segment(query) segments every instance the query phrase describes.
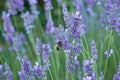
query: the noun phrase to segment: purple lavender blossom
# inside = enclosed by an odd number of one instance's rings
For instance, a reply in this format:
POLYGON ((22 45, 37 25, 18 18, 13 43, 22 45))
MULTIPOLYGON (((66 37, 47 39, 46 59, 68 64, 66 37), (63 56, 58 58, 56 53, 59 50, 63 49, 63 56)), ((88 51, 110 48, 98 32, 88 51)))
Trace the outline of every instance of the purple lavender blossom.
POLYGON ((82 33, 81 25, 83 25, 82 22, 82 16, 80 11, 76 11, 72 18, 72 22, 70 30, 72 37, 76 39, 80 37, 81 31, 82 33))
POLYGON ((3 28, 5 32, 3 35, 5 37, 6 41, 12 43, 13 42, 13 38, 15 30, 12 24, 12 22, 10 18, 10 14, 5 12, 2 13, 2 18, 4 22, 3 27, 3 28))
POLYGON ((67 64, 66 64, 68 71, 68 73, 72 73, 76 68, 75 62, 73 56, 68 56, 67 64))
POLYGON ((86 76, 92 76, 93 72, 93 62, 92 64, 91 60, 85 60, 84 59, 83 66, 85 73, 86 76))
POLYGON ((113 80, 120 80, 120 75, 116 74, 115 74, 113 78, 113 80))
POLYGON ((85 0, 89 6, 93 6, 96 2, 96 0, 85 0))
POLYGON ((108 58, 113 54, 113 49, 110 49, 110 53, 107 49, 104 53, 108 58))
POLYGON ((50 46, 47 44, 43 44, 42 47, 42 55, 44 67, 45 70, 48 70, 50 65, 50 60, 49 62, 51 49, 50 46))
POLYGON ((74 52, 76 56, 80 56, 80 55, 82 52, 82 42, 81 41, 77 41, 75 45, 74 46, 74 52))
POLYGON ((25 44, 26 40, 25 39, 25 35, 23 33, 19 33, 18 36, 20 40, 20 43, 21 45, 25 44))
POLYGON ((117 24, 116 28, 116 32, 120 33, 120 14, 118 14, 117 24))
POLYGON ((114 75, 113 80, 120 80, 120 61, 118 65, 118 70, 117 74, 114 75))
POLYGON ((34 25, 33 24, 35 19, 34 15, 30 14, 27 10, 27 12, 22 14, 21 16, 24 21, 24 24, 26 32, 28 35, 30 33, 32 28, 34 28, 34 25))
POLYGON ((53 8, 51 2, 51 0, 44 0, 45 4, 45 10, 48 11, 52 9, 53 8))
POLYGON ((53 21, 48 20, 47 24, 46 25, 46 33, 49 33, 47 34, 52 33, 52 35, 55 31, 55 27, 53 21))
POLYGON ((22 70, 18 72, 20 79, 21 80, 25 80, 29 79, 30 80, 34 80, 34 71, 32 67, 31 68, 31 63, 30 62, 27 58, 27 57, 24 56, 22 60, 21 66, 22 64, 22 70))
POLYGON ((18 11, 22 11, 24 8, 24 0, 7 0, 7 2, 8 12, 13 15, 16 15, 18 11))
POLYGON ((92 7, 88 7, 87 10, 88 11, 90 15, 94 17, 95 15, 94 11, 93 11, 92 7))
POLYGON ((117 9, 118 11, 116 4, 112 4, 111 0, 106 0, 105 4, 106 10, 105 11, 107 15, 107 20, 109 24, 111 27, 112 28, 116 28, 117 20, 118 15, 117 14, 117 9))
POLYGON ((97 60, 98 58, 98 53, 95 41, 93 40, 91 43, 91 51, 92 59, 97 60))
POLYGON ((14 51, 19 52, 20 48, 19 39, 16 37, 14 37, 13 42, 13 50, 16 50, 14 51))
POLYGON ((120 0, 114 0, 114 3, 118 6, 116 7, 120 7, 120 0))
POLYGON ((12 22, 10 18, 10 14, 5 12, 2 13, 2 18, 4 22, 3 27, 5 32, 14 33, 15 32, 14 28, 12 24, 12 22))
POLYGON ((20 80, 27 80, 26 75, 24 71, 18 71, 18 74, 20 78, 20 80))
POLYGON ((81 73, 82 69, 82 68, 78 60, 77 67, 78 73, 77 74, 79 79, 82 79, 82 71, 81 73))
POLYGON ((17 33, 14 37, 13 40, 13 44, 12 49, 17 52, 20 52, 21 51, 23 46, 25 43, 25 38, 23 34, 24 33, 19 33, 21 34, 17 33))
POLYGON ((37 3, 37 0, 28 0, 30 6, 31 12, 35 17, 36 18, 37 18, 40 12, 37 10, 37 5, 36 7, 37 3))
POLYGON ((65 29, 64 33, 63 31, 63 36, 62 41, 64 50, 70 49, 71 48, 71 44, 69 44, 69 30, 67 29, 65 29), (64 36, 64 34, 65 34, 65 35, 64 36))
POLYGON ((10 43, 14 43, 13 42, 14 35, 11 33, 10 33, 3 34, 3 37, 5 37, 6 41, 10 43))
MULTIPOLYGON (((67 62, 66 66, 68 70, 68 73, 71 73, 75 70, 79 69, 78 65, 79 66, 80 66, 79 63, 78 59, 77 61, 78 57, 79 56, 74 55, 73 57, 72 54, 68 54, 68 58, 66 64, 67 62)), ((80 77, 80 72, 79 75, 80 77)))
POLYGON ((41 47, 42 49, 42 44, 40 39, 38 37, 36 40, 36 55, 38 55, 39 56, 42 52, 41 47))
POLYGON ((4 76, 5 75, 6 76, 6 80, 13 80, 13 74, 10 69, 8 64, 6 62, 4 66, 5 68, 4 76))
POLYGON ((38 64, 38 63, 37 61, 35 67, 34 65, 34 70, 36 75, 38 79, 42 80, 46 80, 45 73, 45 71, 43 67, 38 64))
POLYGON ((89 76, 83 77, 83 79, 81 80, 97 80, 94 72, 92 75, 93 76, 89 76))
POLYGON ((58 28, 55 28, 55 33, 54 34, 56 44, 58 41, 62 41, 63 39, 64 27, 61 25, 60 24, 58 28))
POLYGON ((81 11, 82 7, 82 5, 81 1, 77 0, 74 0, 73 3, 73 4, 75 7, 77 11, 81 11))
POLYGON ((71 18, 69 14, 68 10, 65 4, 62 4, 62 10, 63 16, 66 26, 66 27, 70 27, 71 23, 71 18))

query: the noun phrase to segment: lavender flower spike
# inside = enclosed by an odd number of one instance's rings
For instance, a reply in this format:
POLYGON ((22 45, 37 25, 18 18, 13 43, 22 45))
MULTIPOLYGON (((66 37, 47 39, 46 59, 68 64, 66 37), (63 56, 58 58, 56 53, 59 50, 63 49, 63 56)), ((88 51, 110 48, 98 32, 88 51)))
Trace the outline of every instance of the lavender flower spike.
POLYGON ((85 78, 84 76, 83 80, 96 80, 96 76, 94 71, 93 68, 93 61, 89 60, 84 60, 83 65, 83 66, 85 73, 85 78))
POLYGON ((4 73, 6 77, 6 80, 13 80, 13 74, 10 69, 8 64, 6 62, 4 66, 5 68, 5 72, 4 73))
POLYGON ((50 60, 49 62, 51 49, 50 46, 47 44, 43 44, 42 47, 42 52, 43 62, 45 70, 49 70, 48 69, 50 65, 50 60))
POLYGON ((33 24, 35 19, 34 15, 30 14, 27 10, 27 12, 22 14, 21 17, 23 18, 24 22, 25 29, 27 34, 29 34, 30 33, 32 28, 34 28, 34 25, 33 24))
POLYGON ((24 8, 24 0, 7 0, 7 2, 8 12, 13 15, 15 15, 19 12, 17 11, 22 11, 24 8))
POLYGON ((37 5, 36 7, 37 3, 37 0, 28 0, 32 14, 36 17, 34 18, 37 18, 40 12, 37 10, 37 5))
POLYGON ((117 74, 114 75, 113 80, 120 80, 120 61, 118 65, 118 70, 117 74))
POLYGON ((42 80, 46 80, 45 73, 45 71, 43 67, 38 64, 38 63, 37 61, 34 67, 35 75, 36 75, 38 79, 42 80))
POLYGON ((30 80, 34 80, 34 75, 33 68, 31 66, 30 62, 27 58, 27 57, 24 56, 22 60, 22 65, 21 63, 22 67, 22 70, 18 72, 20 79, 21 80, 25 80, 29 79, 30 80))
POLYGON ((62 10, 63 16, 66 26, 66 27, 70 27, 71 23, 70 25, 71 21, 71 18, 69 14, 68 10, 65 4, 62 4, 62 10))
POLYGON ((98 58, 98 51, 97 50, 95 41, 93 40, 91 43, 91 51, 92 59, 97 60, 98 58))
POLYGON ((86 77, 87 76, 92 76, 93 70, 93 66, 92 65, 93 63, 89 60, 84 60, 83 64, 86 77))
POLYGON ((51 2, 51 0, 44 0, 45 4, 45 10, 48 11, 52 9, 53 8, 51 2))
POLYGON ((15 31, 14 26, 13 28, 12 22, 10 18, 10 14, 5 12, 2 12, 2 18, 4 22, 3 26, 5 34, 4 32, 3 36, 5 37, 6 41, 12 43, 13 41, 13 35, 15 31))
POLYGON ((38 37, 36 40, 36 55, 40 56, 38 55, 40 55, 42 51, 41 50, 42 46, 41 41, 38 37))

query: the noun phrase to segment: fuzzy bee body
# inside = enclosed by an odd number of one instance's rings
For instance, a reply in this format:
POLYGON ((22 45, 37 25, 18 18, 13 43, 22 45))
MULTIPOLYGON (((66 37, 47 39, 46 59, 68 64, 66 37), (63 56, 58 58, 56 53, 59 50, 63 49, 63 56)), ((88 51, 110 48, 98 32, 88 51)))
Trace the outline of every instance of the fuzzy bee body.
POLYGON ((61 41, 58 41, 56 44, 55 48, 56 48, 57 51, 58 49, 58 52, 63 45, 61 41))

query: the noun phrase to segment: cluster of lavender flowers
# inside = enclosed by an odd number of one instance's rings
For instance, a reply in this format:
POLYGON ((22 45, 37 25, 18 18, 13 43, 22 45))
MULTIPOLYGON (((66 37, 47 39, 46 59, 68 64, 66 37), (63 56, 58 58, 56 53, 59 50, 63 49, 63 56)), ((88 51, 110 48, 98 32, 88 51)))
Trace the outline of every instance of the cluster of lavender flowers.
MULTIPOLYGON (((105 44, 101 45, 101 49, 98 49, 97 43, 98 41, 92 39, 91 41, 87 40, 87 33, 89 33, 88 29, 89 25, 86 21, 85 14, 87 14, 87 12, 91 14, 95 14, 97 15, 94 11, 94 7, 98 1, 96 0, 85 0, 78 1, 80 0, 75 0, 73 1, 73 5, 75 8, 75 10, 71 11, 68 10, 68 5, 63 1, 57 0, 61 7, 62 14, 65 25, 59 24, 58 28, 56 26, 53 19, 51 18, 53 17, 51 12, 54 8, 52 5, 52 0, 44 0, 45 13, 46 19, 46 30, 44 34, 46 38, 45 37, 45 41, 42 41, 42 39, 38 37, 36 39, 36 34, 33 34, 33 30, 32 29, 36 28, 35 21, 37 21, 39 16, 40 12, 37 8, 37 5, 38 1, 36 0, 27 0, 30 7, 30 10, 25 11, 24 3, 25 5, 24 0, 7 0, 7 3, 6 3, 8 10, 2 12, 3 28, 3 36, 5 39, 7 43, 8 48, 11 53, 11 54, 16 53, 16 58, 18 61, 19 66, 20 64, 20 68, 17 72, 20 80, 49 80, 49 74, 51 79, 52 80, 59 79, 59 74, 61 73, 58 73, 57 79, 56 77, 56 72, 60 72, 61 67, 56 64, 62 65, 59 60, 58 58, 61 57, 55 54, 59 52, 59 53, 64 55, 65 57, 65 66, 64 68, 66 69, 65 73, 63 72, 65 74, 66 80, 69 80, 71 77, 71 75, 73 79, 75 75, 77 72, 77 79, 80 80, 105 80, 106 75, 105 75, 107 64, 109 59, 112 55, 113 53, 118 52, 113 50, 114 47, 117 51, 115 44, 113 48, 112 45, 115 43, 113 37, 114 37, 113 33, 111 33, 106 36, 110 36, 104 40, 109 39, 109 44, 104 54, 107 56, 106 61, 106 63, 104 71, 104 73, 102 69, 98 69, 99 63, 97 63, 99 59, 99 56, 101 60, 101 54, 103 54, 103 48, 105 44), (20 14, 20 17, 23 21, 23 24, 26 32, 26 36, 21 32, 17 32, 17 25, 15 25, 19 23, 15 20, 15 24, 12 23, 12 17, 14 17, 19 16, 18 13, 20 14), (56 45, 61 49, 57 51, 52 47, 57 44, 56 45), (29 41, 27 41, 26 37, 27 35, 31 42, 29 47, 29 41), (30 58, 34 58, 33 57, 35 58, 33 63, 32 63, 30 58), (27 55, 22 53, 29 53, 30 59, 27 55), (87 11, 83 10, 84 7, 86 7, 87 11), (90 42, 92 43, 87 43, 90 42)), ((104 25, 110 27, 112 32, 115 28, 116 32, 120 33, 120 15, 119 11, 118 4, 116 3, 111 0, 106 0, 103 5, 104 5, 105 9, 106 20, 104 25)), ((14 80, 14 70, 12 74, 12 68, 6 63, 5 58, 2 62, 3 55, 0 58, 1 59, 0 72, 0 80, 14 80)), ((113 76, 113 80, 120 80, 120 63, 118 66, 118 72, 113 76)), ((90 18, 96 18, 92 16, 91 16, 90 18)), ((114 58, 115 64, 116 62, 114 58)))

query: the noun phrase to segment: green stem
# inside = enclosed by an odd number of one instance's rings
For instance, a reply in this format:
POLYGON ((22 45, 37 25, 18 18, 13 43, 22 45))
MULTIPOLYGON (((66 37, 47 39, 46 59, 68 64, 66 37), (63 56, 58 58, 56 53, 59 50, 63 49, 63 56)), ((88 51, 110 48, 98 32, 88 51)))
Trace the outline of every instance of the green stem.
MULTIPOLYGON (((111 30, 109 38, 110 38, 109 41, 108 48, 108 52, 110 50, 111 42, 112 34, 112 30, 111 30)), ((105 77, 107 66, 108 62, 109 58, 110 57, 107 57, 105 67, 104 71, 104 75, 105 77)))
MULTIPOLYGON (((66 80, 68 80, 68 74, 67 67, 67 63, 66 65, 66 80)), ((66 62, 68 59, 68 57, 66 53, 66 62)))
POLYGON ((117 49, 113 40, 114 38, 112 40, 112 46, 115 50, 119 59, 120 59, 119 53, 117 49))
MULTIPOLYGON (((3 64, 2 56, 0 56, 1 63, 3 64)), ((2 55, 2 54, 1 53, 1 55, 2 55)))
POLYGON ((86 47, 87 49, 86 48, 86 53, 88 53, 88 57, 90 60, 90 55, 88 46, 87 41, 85 35, 86 34, 83 34, 83 38, 85 42, 86 47))
POLYGON ((95 60, 94 66, 97 78, 98 79, 99 79, 99 75, 97 65, 96 61, 95 60))
POLYGON ((16 29, 17 31, 17 20, 15 16, 13 16, 13 19, 15 23, 16 29))
MULTIPOLYGON (((108 36, 106 36, 103 42, 103 44, 101 44, 100 57, 100 65, 99 63, 100 67, 102 64, 102 58, 103 54, 102 56, 103 52, 102 54, 103 47, 105 43, 107 40, 108 36)), ((101 71, 101 67, 100 68, 101 71)))
POLYGON ((107 66, 109 58, 107 58, 106 61, 104 71, 104 76, 105 78, 106 69, 107 71, 107 66))
POLYGON ((50 77, 51 75, 51 80, 54 80, 50 69, 49 68, 50 77))
MULTIPOLYGON (((115 65, 115 68, 117 72, 117 64, 115 58, 116 60, 115 56, 115 52, 114 51, 113 57, 115 65)), ((114 34, 113 36, 112 41, 112 47, 114 48, 113 44, 114 45, 115 45, 114 42, 113 38, 114 40, 114 34)), ((118 56, 119 58, 119 54, 117 54, 118 56)))

